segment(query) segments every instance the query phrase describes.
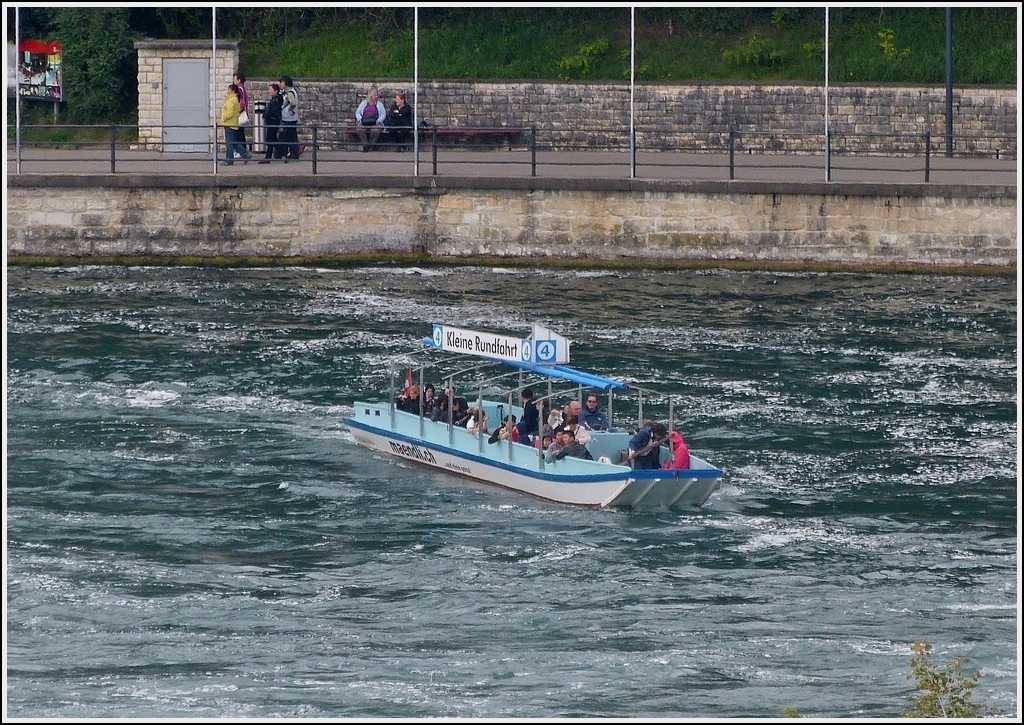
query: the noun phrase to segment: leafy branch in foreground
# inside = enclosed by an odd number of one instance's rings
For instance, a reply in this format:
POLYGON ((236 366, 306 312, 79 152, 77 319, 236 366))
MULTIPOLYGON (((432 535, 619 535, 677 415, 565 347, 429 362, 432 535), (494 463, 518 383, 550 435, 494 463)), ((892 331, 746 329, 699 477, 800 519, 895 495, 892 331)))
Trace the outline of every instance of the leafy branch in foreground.
POLYGON ((992 705, 974 702, 973 696, 980 674, 977 669, 966 675, 962 668, 969 663, 969 658, 956 658, 950 661, 941 669, 931 661, 932 644, 919 641, 912 644, 911 673, 907 678, 917 680, 918 694, 907 698, 914 707, 902 712, 903 717, 976 718, 985 715, 996 715, 1000 712, 992 705))
MULTIPOLYGON (((970 663, 968 658, 957 658, 950 661, 941 670, 931 661, 932 645, 924 640, 912 644, 911 674, 907 675, 907 679, 916 679, 918 694, 907 697, 913 707, 902 712, 904 718, 979 718, 984 716, 1001 714, 997 707, 987 702, 974 703, 973 696, 981 671, 975 670, 965 675, 962 668, 970 663)), ((802 718, 801 713, 795 708, 785 707, 781 713, 788 718, 802 718)))

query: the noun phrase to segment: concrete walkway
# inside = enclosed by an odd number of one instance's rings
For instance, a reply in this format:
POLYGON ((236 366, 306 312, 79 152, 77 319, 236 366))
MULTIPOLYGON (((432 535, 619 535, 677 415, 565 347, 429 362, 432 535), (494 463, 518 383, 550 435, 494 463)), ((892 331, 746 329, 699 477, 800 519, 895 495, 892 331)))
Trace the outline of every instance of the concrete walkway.
MULTIPOLYGON (((14 145, 8 145, 5 162, 8 177, 14 175, 123 174, 213 175, 251 179, 262 176, 287 177, 312 176, 373 177, 434 176, 463 178, 620 179, 632 178, 628 152, 586 151, 538 152, 535 167, 529 150, 491 150, 481 151, 437 150, 436 163, 429 147, 420 147, 418 170, 412 153, 383 149, 366 153, 356 150, 320 152, 315 163, 309 150, 298 161, 257 164, 263 154, 255 154, 247 166, 239 160, 227 167, 221 157, 216 167, 210 154, 167 154, 158 152, 117 149, 112 160, 109 146, 83 150, 21 148, 20 157, 14 145)), ((832 156, 831 179, 826 179, 824 155, 737 155, 734 160, 732 181, 900 184, 922 184, 926 181, 925 158, 832 156)), ((694 181, 730 181, 728 154, 646 152, 637 154, 635 179, 645 180, 694 181)), ((930 158, 929 185, 976 185, 1019 186, 1017 159, 947 158, 941 155, 930 158)))

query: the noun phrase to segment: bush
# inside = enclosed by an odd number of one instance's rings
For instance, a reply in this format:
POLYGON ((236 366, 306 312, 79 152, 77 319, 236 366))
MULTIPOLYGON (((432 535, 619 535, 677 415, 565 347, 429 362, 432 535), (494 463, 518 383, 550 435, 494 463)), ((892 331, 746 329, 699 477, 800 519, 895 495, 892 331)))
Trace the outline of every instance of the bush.
POLYGON ((63 45, 63 67, 64 99, 71 117, 83 123, 106 122, 120 118, 137 107, 137 61, 130 28, 128 10, 123 8, 91 8, 61 8, 57 14, 58 35, 63 45))
POLYGON ((939 669, 931 661, 932 645, 927 642, 915 642, 912 646, 913 655, 911 659, 912 672, 907 679, 916 679, 918 694, 908 698, 913 707, 902 713, 904 717, 978 718, 985 714, 998 714, 998 710, 991 706, 973 701, 973 693, 980 675, 979 671, 975 670, 969 674, 964 674, 962 668, 970 662, 967 658, 956 658, 947 663, 943 669, 939 669))

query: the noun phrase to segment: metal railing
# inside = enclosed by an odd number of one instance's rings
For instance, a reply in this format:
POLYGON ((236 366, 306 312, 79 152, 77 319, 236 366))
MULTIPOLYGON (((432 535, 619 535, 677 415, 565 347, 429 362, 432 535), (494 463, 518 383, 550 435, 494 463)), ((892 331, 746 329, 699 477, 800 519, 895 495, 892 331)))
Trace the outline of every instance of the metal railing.
MULTIPOLYGON (((398 153, 392 133, 384 129, 371 154, 365 154, 356 124, 298 126, 299 143, 306 151, 286 169, 290 175, 429 175, 549 178, 599 178, 749 181, 851 181, 881 183, 948 183, 1017 185, 1017 137, 958 140, 951 156, 946 152, 945 135, 930 133, 880 135, 843 133, 773 135, 760 130, 708 129, 681 139, 651 141, 642 135, 581 129, 562 131, 533 128, 475 127, 420 127, 408 151, 398 153), (819 154, 792 150, 812 148, 817 144, 823 149, 819 154)), ((113 124, 109 126, 22 126, 20 145, 14 143, 15 128, 8 126, 8 173, 238 173, 237 167, 221 170, 226 150, 220 129, 213 126, 143 127, 113 124), (191 140, 166 140, 191 134, 191 140)), ((265 154, 265 130, 259 113, 247 140, 254 156, 265 154)))

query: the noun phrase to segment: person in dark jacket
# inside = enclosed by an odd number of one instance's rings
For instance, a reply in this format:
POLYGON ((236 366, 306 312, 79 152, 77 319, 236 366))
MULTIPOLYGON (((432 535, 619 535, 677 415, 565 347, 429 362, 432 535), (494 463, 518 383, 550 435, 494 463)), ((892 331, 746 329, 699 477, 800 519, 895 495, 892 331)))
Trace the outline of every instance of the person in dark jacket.
POLYGON ((532 388, 526 387, 520 393, 523 406, 523 413, 522 417, 516 426, 518 433, 518 441, 527 445, 532 445, 532 440, 529 436, 536 435, 539 431, 539 412, 532 388))
POLYGON ((628 457, 634 469, 657 469, 661 467, 660 456, 660 445, 668 439, 667 428, 659 422, 652 425, 643 427, 631 439, 628 446, 628 457))
POLYGON ((554 443, 547 449, 546 461, 550 463, 556 461, 562 460, 566 457, 575 457, 590 460, 594 459, 587 448, 576 440, 575 435, 572 430, 564 429, 558 433, 560 443, 554 443))
POLYGON ((263 114, 265 133, 265 158, 258 163, 262 164, 269 163, 271 159, 282 159, 284 155, 283 151, 278 143, 282 112, 283 98, 280 93, 280 86, 276 83, 271 83, 268 87, 268 100, 263 114))
POLYGON ((389 134, 393 139, 396 146, 396 151, 408 151, 411 144, 413 121, 412 107, 407 104, 405 92, 396 92, 395 99, 388 112, 384 122, 389 134))

